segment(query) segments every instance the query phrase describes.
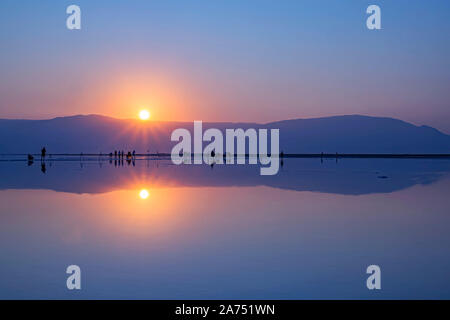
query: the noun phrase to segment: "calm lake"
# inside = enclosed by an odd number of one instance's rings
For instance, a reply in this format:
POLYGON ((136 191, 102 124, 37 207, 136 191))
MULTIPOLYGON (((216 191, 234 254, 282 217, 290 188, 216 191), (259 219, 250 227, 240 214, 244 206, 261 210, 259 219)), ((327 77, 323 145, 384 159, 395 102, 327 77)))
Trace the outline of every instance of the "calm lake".
POLYGON ((170 160, 139 159, 134 163, 116 163, 93 158, 80 161, 61 158, 47 160, 43 167, 39 160, 30 165, 22 161, 0 161, 0 299, 43 298, 200 299, 369 299, 450 298, 450 160, 428 159, 286 159, 277 176, 259 176, 259 165, 172 165, 170 160), (82 290, 68 290, 66 268, 73 264, 80 266, 82 275, 82 290), (381 268, 381 290, 368 290, 366 268, 373 263, 381 268))

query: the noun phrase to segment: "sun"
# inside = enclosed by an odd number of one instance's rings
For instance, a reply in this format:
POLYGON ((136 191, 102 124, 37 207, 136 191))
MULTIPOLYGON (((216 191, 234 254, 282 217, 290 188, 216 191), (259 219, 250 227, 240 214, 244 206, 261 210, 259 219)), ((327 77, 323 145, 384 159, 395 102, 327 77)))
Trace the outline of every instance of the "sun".
POLYGON ((139 194, 140 198, 145 200, 146 199, 149 197, 149 194, 148 190, 144 189, 142 189, 139 194))
POLYGON ((142 120, 148 120, 150 117, 150 112, 147 110, 141 110, 139 113, 139 118, 142 120))

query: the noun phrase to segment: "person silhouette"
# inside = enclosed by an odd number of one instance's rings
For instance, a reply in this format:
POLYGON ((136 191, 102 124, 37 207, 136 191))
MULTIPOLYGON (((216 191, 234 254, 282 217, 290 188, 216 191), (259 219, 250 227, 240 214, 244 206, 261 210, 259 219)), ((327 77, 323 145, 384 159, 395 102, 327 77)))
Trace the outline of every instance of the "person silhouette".
POLYGON ((41 150, 41 158, 44 159, 46 155, 46 149, 44 146, 41 150))
POLYGON ((34 157, 30 154, 28 154, 28 166, 31 166, 32 165, 34 161, 34 157))

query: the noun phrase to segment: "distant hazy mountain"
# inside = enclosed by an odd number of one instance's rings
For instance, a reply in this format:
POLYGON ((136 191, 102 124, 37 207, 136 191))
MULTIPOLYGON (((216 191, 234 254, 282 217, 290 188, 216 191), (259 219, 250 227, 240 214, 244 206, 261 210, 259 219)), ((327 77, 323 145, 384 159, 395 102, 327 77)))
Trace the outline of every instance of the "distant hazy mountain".
MULTIPOLYGON (((232 128, 280 128, 280 149, 286 153, 450 153, 450 136, 428 126, 417 126, 397 119, 352 115, 321 118, 288 120, 265 124, 245 123, 204 123, 204 129, 214 127, 219 129, 232 128)), ((193 122, 143 122, 139 120, 125 120, 96 115, 64 117, 47 120, 0 120, 0 153, 38 153, 43 145, 51 153, 108 153, 114 150, 134 150, 138 153, 151 152, 169 152, 175 143, 170 141, 171 132, 177 128, 185 128, 193 132, 193 122)))

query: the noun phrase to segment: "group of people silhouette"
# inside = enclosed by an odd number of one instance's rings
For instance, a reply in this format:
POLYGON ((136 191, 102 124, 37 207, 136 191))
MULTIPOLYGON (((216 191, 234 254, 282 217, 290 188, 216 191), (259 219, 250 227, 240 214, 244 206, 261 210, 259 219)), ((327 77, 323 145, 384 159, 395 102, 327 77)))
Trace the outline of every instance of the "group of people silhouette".
MULTIPOLYGON (((46 156, 47 152, 45 147, 44 146, 41 150, 41 170, 45 175, 46 171, 46 165, 44 161, 46 156)), ((30 166, 32 165, 34 161, 34 157, 32 154, 28 154, 27 158, 28 160, 28 166, 30 166)))
MULTIPOLYGON (((47 152, 45 147, 44 146, 41 150, 41 161, 45 159, 46 155, 47 152)), ((34 156, 32 154, 28 154, 28 158, 27 156, 29 162, 33 162, 34 160, 34 156)))
MULTIPOLYGON (((114 155, 114 159, 123 159, 125 156, 125 154, 123 150, 122 151, 118 150, 120 151, 115 150, 113 154, 112 151, 109 155, 111 159, 114 155)), ((126 155, 126 159, 129 160, 135 159, 136 155, 136 153, 134 149, 132 152, 128 151, 128 153, 126 155)))
MULTIPOLYGON (((114 158, 114 166, 123 166, 125 158, 128 165, 133 164, 135 167, 136 152, 135 150, 126 152, 122 151, 117 150, 109 153, 109 161, 112 165, 112 161, 114 158)), ((52 157, 47 152, 46 148, 44 146, 41 150, 41 171, 46 174, 46 160, 45 162, 47 156, 52 157)), ((28 160, 28 166, 30 166, 34 163, 35 157, 33 154, 28 154, 27 158, 28 160)), ((84 153, 80 153, 80 162, 82 158, 83 154, 84 153)), ((100 152, 100 158, 102 155, 100 152)))
POLYGON ((128 151, 125 155, 125 151, 119 151, 115 150, 114 153, 110 152, 109 157, 110 157, 109 161, 111 164, 114 157, 114 166, 123 166, 124 164, 124 158, 126 158, 126 162, 129 166, 131 163, 134 167, 135 165, 136 153, 134 149, 133 152, 128 151))

